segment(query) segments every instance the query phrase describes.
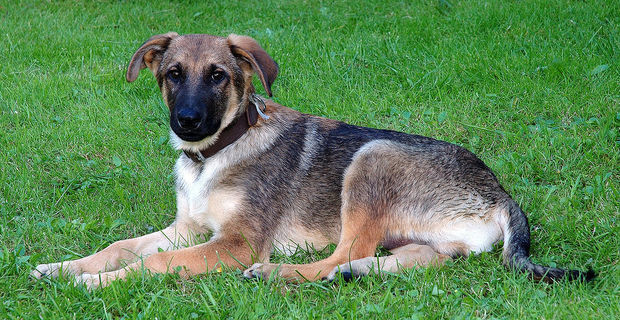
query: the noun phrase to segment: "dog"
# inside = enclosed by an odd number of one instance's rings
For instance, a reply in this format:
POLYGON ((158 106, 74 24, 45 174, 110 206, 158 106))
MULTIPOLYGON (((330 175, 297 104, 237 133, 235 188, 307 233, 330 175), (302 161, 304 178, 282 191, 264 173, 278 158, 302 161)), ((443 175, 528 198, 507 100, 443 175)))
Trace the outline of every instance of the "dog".
POLYGON ((175 272, 187 277, 226 267, 242 269, 246 278, 280 277, 290 281, 332 280, 339 275, 347 279, 379 272, 396 272, 408 268, 438 266, 455 257, 489 251, 497 241, 503 240, 503 262, 508 268, 526 272, 534 278, 550 282, 560 279, 592 280, 593 271, 566 270, 534 264, 529 258, 530 236, 527 218, 516 202, 505 191, 492 171, 474 154, 459 146, 427 137, 392 131, 360 127, 298 112, 257 95, 251 80, 256 73, 269 98, 279 66, 253 38, 233 34, 223 37, 200 34, 179 35, 171 32, 153 36, 137 49, 128 66, 126 81, 135 81, 141 69, 148 68, 154 75, 170 112, 171 142, 181 153, 175 165, 177 210, 175 221, 163 230, 140 237, 116 242, 97 253, 77 260, 38 265, 30 274, 36 278, 71 275, 89 288, 108 285, 112 280, 125 278, 129 271, 145 269, 153 273, 175 272), (323 248, 332 242, 337 244, 333 254, 322 260, 307 264, 271 264, 268 259, 275 248, 290 254, 300 247, 323 248), (392 255, 375 257, 379 244, 389 250, 392 255), (199 238, 211 232, 213 237, 201 244, 199 238))

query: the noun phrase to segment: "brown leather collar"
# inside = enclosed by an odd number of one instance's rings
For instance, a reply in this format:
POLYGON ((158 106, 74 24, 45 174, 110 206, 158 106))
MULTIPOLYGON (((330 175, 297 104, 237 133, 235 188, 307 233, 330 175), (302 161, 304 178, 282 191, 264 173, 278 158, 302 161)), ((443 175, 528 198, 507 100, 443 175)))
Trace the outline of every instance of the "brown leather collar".
POLYGON ((245 112, 237 118, 221 132, 215 143, 208 147, 197 152, 183 150, 186 156, 196 163, 202 163, 208 158, 212 156, 222 149, 231 144, 241 137, 250 127, 256 124, 258 117, 258 112, 257 107, 250 101, 245 112))

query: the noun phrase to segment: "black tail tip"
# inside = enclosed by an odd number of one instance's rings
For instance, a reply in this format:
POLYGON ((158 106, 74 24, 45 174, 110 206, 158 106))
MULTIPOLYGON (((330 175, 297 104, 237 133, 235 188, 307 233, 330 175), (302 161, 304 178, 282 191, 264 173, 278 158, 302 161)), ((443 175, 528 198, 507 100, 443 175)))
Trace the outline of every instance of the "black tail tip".
POLYGON ((572 281, 574 280, 579 281, 589 282, 593 280, 597 275, 595 271, 590 268, 586 272, 575 270, 571 270, 568 275, 568 279, 572 281))

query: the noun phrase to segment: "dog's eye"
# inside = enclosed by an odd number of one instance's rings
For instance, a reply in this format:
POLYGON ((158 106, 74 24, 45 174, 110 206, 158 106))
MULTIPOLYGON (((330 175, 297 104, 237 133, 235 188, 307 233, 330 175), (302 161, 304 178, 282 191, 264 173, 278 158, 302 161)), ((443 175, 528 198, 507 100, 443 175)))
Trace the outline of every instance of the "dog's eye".
POLYGON ((216 71, 211 74, 211 79, 215 82, 217 83, 221 81, 224 77, 224 73, 220 71, 216 71))
POLYGON ((167 74, 170 79, 176 81, 180 80, 181 76, 181 72, 179 70, 173 69, 174 70, 170 70, 167 74))

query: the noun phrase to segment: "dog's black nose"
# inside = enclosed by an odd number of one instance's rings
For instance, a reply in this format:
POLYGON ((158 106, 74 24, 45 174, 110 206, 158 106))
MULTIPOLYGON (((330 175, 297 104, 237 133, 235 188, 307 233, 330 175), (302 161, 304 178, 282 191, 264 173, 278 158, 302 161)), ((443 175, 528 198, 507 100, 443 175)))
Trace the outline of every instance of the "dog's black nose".
POLYGON ((178 112, 177 117, 180 127, 184 129, 194 129, 198 127, 201 121, 199 112, 196 111, 191 109, 183 109, 178 112))

